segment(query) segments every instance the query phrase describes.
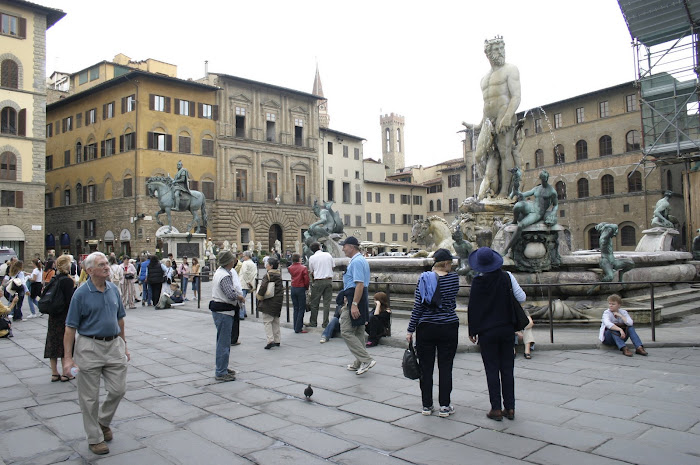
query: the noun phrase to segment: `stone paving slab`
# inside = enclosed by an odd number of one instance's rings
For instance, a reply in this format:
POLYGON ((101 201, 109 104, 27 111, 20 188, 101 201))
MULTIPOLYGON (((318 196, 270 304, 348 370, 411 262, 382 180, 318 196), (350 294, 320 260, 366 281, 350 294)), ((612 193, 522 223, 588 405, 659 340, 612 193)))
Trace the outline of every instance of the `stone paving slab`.
POLYGON ((513 434, 550 443, 561 445, 565 447, 583 451, 589 451, 598 446, 606 442, 609 438, 608 436, 591 432, 570 429, 559 426, 555 426, 528 420, 514 422, 505 429, 506 433, 513 434))
POLYGON ((251 430, 231 421, 211 415, 210 417, 190 423, 186 428, 205 439, 212 442, 233 452, 238 455, 245 455, 257 451, 265 449, 275 443, 275 440, 258 432, 251 430))
POLYGON ((561 446, 549 444, 535 452, 527 457, 527 462, 531 462, 543 465, 560 465, 564 464, 569 465, 627 465, 632 462, 624 461, 620 461, 602 456, 570 449, 561 446))
POLYGON ((685 465, 698 465, 698 457, 685 454, 666 448, 662 448, 655 444, 651 444, 636 440, 628 440, 612 439, 593 451, 594 453, 616 459, 642 465, 655 465, 662 464, 685 465))
POLYGON ((386 405, 382 403, 364 400, 360 400, 340 406, 338 409, 362 416, 375 419, 386 422, 392 422, 399 419, 413 414, 413 412, 411 411, 386 405))
POLYGON ((306 451, 320 457, 328 458, 355 448, 357 445, 343 439, 327 434, 320 430, 299 425, 292 425, 271 431, 270 435, 290 445, 306 451))
POLYGON ((259 465, 296 465, 300 464, 309 465, 329 465, 326 460, 316 457, 310 454, 288 446, 282 446, 278 447, 274 447, 253 453, 249 456, 253 462, 259 465))
POLYGON ((455 441, 481 449, 485 449, 495 453, 519 459, 523 458, 540 449, 546 445, 546 443, 539 441, 507 434, 502 432, 481 428, 477 429, 463 436, 456 439, 455 441))
POLYGON ((409 429, 414 431, 449 440, 457 438, 477 429, 477 426, 441 418, 436 418, 436 414, 429 416, 425 416, 420 413, 417 413, 410 416, 405 417, 392 423, 393 425, 409 429))
POLYGON ((425 434, 406 430, 396 426, 375 420, 362 418, 342 423, 327 429, 331 434, 384 451, 395 451, 429 439, 429 436, 425 434))
POLYGON ((166 433, 151 437, 149 440, 149 447, 175 464, 188 465, 200 463, 204 457, 208 465, 239 465, 250 464, 250 461, 242 458, 224 448, 197 435, 186 431, 175 431, 171 433, 166 433))
POLYGON ((419 464, 442 465, 464 465, 467 461, 470 463, 477 463, 507 465, 512 465, 521 464, 521 461, 485 450, 479 449, 453 441, 449 441, 441 439, 430 439, 430 440, 405 448, 392 454, 397 457, 419 464))
POLYGON ((375 465, 407 465, 411 463, 370 449, 362 448, 357 448, 339 455, 332 457, 332 461, 339 464, 346 465, 368 464, 375 465))

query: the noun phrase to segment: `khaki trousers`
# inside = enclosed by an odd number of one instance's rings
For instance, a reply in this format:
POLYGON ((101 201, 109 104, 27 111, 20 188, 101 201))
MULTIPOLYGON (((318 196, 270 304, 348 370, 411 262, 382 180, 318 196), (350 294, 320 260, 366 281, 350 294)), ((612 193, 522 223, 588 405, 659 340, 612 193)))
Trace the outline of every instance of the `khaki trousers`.
POLYGON ((355 364, 359 367, 359 363, 369 363, 372 359, 366 350, 365 325, 356 326, 352 326, 350 311, 346 306, 342 309, 340 321, 341 334, 349 350, 356 359, 355 364))
POLYGON ((77 382, 79 404, 82 412, 84 426, 89 444, 95 444, 103 442, 104 438, 100 425, 109 426, 120 402, 126 391, 127 365, 124 340, 120 337, 110 341, 103 341, 77 335, 74 353, 74 360, 80 371, 76 376, 77 382), (101 407, 99 403, 100 379, 104 379, 104 384, 107 395, 101 407))
POLYGON ((267 340, 267 343, 280 343, 280 317, 274 317, 268 314, 264 313, 262 317, 267 340))
POLYGON ((309 326, 316 327, 318 323, 317 322, 320 303, 322 296, 323 298, 323 321, 322 326, 325 327, 328 325, 332 294, 332 279, 320 279, 314 281, 311 285, 311 294, 309 302, 310 315, 309 326))

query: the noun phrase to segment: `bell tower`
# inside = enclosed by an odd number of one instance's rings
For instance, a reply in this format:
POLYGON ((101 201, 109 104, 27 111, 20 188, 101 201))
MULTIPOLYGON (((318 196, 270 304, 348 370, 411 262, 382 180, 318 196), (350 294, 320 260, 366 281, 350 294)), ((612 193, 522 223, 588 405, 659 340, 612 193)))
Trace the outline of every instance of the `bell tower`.
MULTIPOLYGON (((328 104, 327 100, 318 100, 319 116, 319 126, 323 128, 328 128, 329 126, 330 116, 328 112, 328 104)), ((319 70, 317 63, 312 93, 317 96, 324 97, 319 70)))
POLYGON ((404 129, 405 119, 403 116, 392 113, 380 117, 381 136, 382 146, 382 156, 384 164, 387 166, 387 175, 392 175, 398 170, 405 167, 405 148, 404 129))

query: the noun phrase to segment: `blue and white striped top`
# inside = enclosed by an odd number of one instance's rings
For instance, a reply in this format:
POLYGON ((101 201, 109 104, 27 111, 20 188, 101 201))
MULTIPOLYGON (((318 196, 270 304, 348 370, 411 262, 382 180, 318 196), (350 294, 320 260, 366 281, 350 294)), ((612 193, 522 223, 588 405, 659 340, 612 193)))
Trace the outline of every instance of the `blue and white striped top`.
POLYGON ((459 276, 454 271, 449 273, 439 278, 439 283, 442 299, 442 309, 438 312, 431 310, 425 302, 424 304, 418 285, 415 291, 414 305, 407 331, 412 334, 418 325, 423 322, 438 324, 443 324, 458 323, 459 321, 455 311, 456 305, 456 298, 459 288, 459 276))

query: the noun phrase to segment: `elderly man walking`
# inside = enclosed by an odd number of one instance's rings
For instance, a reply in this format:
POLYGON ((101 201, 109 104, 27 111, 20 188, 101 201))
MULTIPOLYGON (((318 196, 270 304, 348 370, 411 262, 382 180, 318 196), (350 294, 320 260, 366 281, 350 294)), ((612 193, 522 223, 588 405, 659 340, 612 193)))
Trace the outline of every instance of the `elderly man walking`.
POLYGON ((127 362, 131 357, 126 345, 124 321, 125 312, 119 292, 116 286, 109 281, 110 270, 106 256, 100 252, 93 252, 83 261, 83 266, 89 276, 85 284, 77 289, 73 295, 67 315, 64 342, 63 373, 68 374, 74 366, 81 370, 77 377, 78 397, 90 451, 101 456, 110 452, 106 442, 112 441, 113 435, 109 426, 120 402, 126 391, 127 362), (108 394, 100 407, 99 401, 99 391, 101 378, 108 394))
POLYGON ((309 303, 310 313, 311 311, 308 327, 316 327, 321 297, 323 297, 323 329, 329 324, 329 315, 331 303, 334 260, 331 254, 322 250, 318 241, 311 244, 310 248, 313 253, 308 262, 309 270, 313 277, 313 281, 311 284, 311 294, 309 303))
POLYGON ((356 371, 356 375, 362 375, 375 365, 376 361, 371 358, 366 350, 365 325, 369 320, 369 312, 368 289, 370 277, 370 270, 368 262, 359 251, 359 242, 354 236, 349 236, 341 243, 344 253, 350 260, 343 278, 343 293, 349 304, 343 307, 340 320, 341 334, 351 352, 357 360, 347 366, 348 371, 356 371))

